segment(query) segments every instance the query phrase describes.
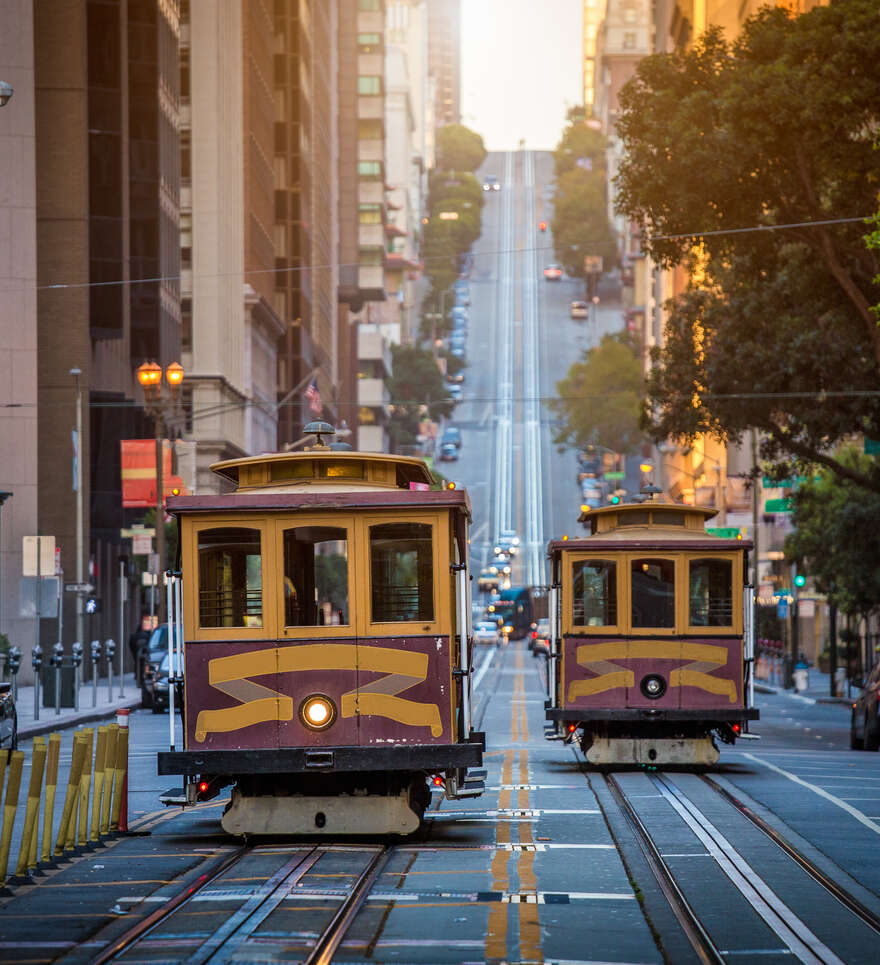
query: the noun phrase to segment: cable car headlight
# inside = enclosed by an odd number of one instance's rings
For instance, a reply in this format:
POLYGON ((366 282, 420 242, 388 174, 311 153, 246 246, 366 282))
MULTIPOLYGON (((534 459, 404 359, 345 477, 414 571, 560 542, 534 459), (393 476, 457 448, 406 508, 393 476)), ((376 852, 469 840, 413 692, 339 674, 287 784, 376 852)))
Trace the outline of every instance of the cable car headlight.
POLYGON ((640 688, 643 695, 650 699, 657 699, 663 696, 667 688, 667 684, 663 677, 657 674, 650 674, 641 679, 640 688))
POLYGON ((334 722, 337 716, 337 710, 333 701, 327 696, 320 694, 314 694, 305 698, 300 705, 299 716, 302 723, 311 730, 319 731, 329 728, 334 722))

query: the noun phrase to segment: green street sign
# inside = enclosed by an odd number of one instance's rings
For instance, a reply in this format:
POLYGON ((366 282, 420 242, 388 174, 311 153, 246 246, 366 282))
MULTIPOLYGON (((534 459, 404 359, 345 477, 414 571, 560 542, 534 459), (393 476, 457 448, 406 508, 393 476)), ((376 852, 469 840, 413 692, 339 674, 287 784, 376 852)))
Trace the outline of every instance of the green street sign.
POLYGON ((870 439, 865 436, 864 443, 864 453, 867 455, 880 455, 880 441, 870 439))
POLYGON ((737 539, 740 535, 740 529, 737 527, 706 527, 706 533, 717 538, 730 539, 737 539))
POLYGON ((620 480, 624 479, 625 475, 624 471, 612 471, 604 473, 604 478, 608 480, 620 480))
POLYGON ((790 513, 792 510, 792 500, 788 497, 776 499, 768 499, 765 503, 764 512, 769 513, 790 513))

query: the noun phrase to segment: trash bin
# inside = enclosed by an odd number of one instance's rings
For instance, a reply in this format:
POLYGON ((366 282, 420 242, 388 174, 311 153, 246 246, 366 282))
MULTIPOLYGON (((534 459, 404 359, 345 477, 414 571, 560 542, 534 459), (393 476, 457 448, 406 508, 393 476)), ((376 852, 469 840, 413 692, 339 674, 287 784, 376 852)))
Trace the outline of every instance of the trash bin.
MULTIPOLYGON (((74 686, 75 674, 71 655, 65 655, 62 660, 60 706, 64 708, 71 708, 75 707, 74 694, 74 686)), ((56 671, 54 667, 44 663, 41 670, 42 707, 55 709, 55 693, 56 671)))
POLYGON ((807 690, 808 686, 808 670, 805 668, 796 668, 793 675, 794 679, 795 690, 800 692, 807 690))

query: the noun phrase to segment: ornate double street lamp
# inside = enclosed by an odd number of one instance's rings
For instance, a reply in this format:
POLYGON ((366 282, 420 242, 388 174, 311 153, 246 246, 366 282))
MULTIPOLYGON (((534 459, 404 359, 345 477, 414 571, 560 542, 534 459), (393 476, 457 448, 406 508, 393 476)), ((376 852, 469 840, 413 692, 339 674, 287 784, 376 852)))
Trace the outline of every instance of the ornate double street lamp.
MULTIPOLYGON (((144 391, 146 412, 154 418, 156 446, 156 546, 159 575, 165 571, 166 544, 164 520, 163 463, 164 427, 179 410, 180 388, 184 378, 184 369, 177 361, 168 365, 164 372, 164 378, 168 388, 168 394, 163 392, 163 371, 160 365, 150 359, 137 368, 137 378, 144 391)), ((164 621, 164 593, 158 592, 158 614, 160 623, 164 621)))

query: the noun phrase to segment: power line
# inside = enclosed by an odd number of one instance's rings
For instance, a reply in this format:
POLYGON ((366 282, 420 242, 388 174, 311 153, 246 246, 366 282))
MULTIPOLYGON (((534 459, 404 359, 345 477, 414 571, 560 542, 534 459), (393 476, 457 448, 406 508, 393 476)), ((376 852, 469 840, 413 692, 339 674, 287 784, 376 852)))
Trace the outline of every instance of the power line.
POLYGON ((841 218, 816 221, 807 221, 775 225, 758 225, 747 227, 724 229, 717 229, 706 231, 698 231, 676 234, 654 235, 647 236, 653 241, 668 240, 681 240, 698 237, 704 237, 755 232, 774 231, 807 227, 815 227, 858 222, 866 222, 876 216, 872 214, 861 217, 841 218))

